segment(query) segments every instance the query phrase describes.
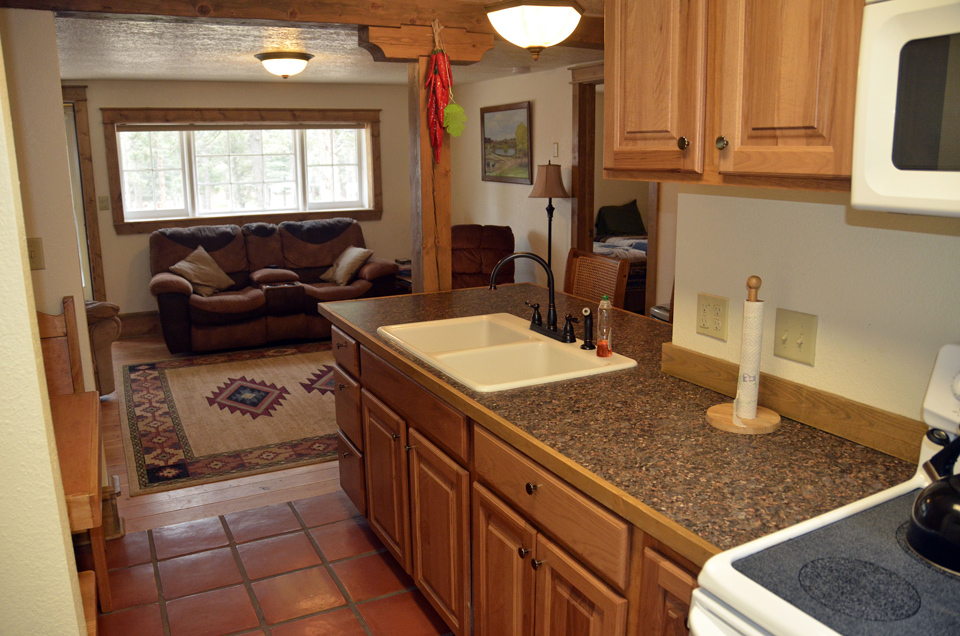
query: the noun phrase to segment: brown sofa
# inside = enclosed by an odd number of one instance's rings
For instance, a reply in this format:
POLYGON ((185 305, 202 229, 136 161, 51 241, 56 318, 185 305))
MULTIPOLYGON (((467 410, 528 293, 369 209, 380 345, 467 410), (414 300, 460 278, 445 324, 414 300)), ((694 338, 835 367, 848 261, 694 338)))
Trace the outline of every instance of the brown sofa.
POLYGON ((271 342, 295 339, 321 339, 330 337, 330 323, 318 314, 317 306, 320 302, 396 294, 396 263, 371 256, 348 284, 340 286, 322 281, 321 277, 347 247, 365 247, 361 226, 353 219, 338 218, 315 221, 247 224, 243 226, 227 225, 164 229, 153 232, 150 238, 151 292, 157 299, 163 336, 168 349, 173 353, 257 346, 271 342), (200 245, 235 284, 207 297, 195 293, 189 280, 169 271, 171 267, 192 253, 200 245))
MULTIPOLYGON (((453 289, 488 286, 490 282, 490 276, 495 266, 501 259, 514 252, 515 242, 512 230, 509 226, 467 224, 452 226, 451 256, 452 270, 452 285, 453 289)), ((514 261, 503 265, 498 275, 497 284, 514 283, 514 261)))

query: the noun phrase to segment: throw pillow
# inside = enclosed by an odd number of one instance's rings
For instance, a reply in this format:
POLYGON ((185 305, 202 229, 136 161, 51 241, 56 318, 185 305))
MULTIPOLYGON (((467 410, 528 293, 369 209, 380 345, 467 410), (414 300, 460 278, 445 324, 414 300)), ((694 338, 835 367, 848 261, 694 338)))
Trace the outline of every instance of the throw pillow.
POLYGON ((372 250, 352 246, 345 249, 331 266, 320 278, 327 282, 335 283, 340 286, 347 285, 360 267, 369 259, 373 252, 372 250))
POLYGON ((234 285, 234 281, 218 266, 213 257, 209 255, 203 247, 201 245, 188 256, 169 268, 172 272, 185 278, 192 283, 194 292, 202 296, 206 297, 234 285))

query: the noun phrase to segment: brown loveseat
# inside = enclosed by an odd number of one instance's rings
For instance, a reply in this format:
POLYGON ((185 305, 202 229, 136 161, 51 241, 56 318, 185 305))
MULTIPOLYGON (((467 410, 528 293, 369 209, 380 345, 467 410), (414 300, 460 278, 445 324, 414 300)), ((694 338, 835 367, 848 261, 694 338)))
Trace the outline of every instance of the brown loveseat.
POLYGON ((321 277, 348 247, 365 247, 360 225, 353 219, 338 218, 315 221, 247 224, 243 226, 227 225, 164 229, 153 232, 150 238, 151 292, 157 299, 163 336, 168 349, 173 353, 256 346, 276 341, 295 339, 322 339, 330 336, 330 323, 318 314, 317 303, 322 302, 395 294, 397 265, 390 261, 370 257, 346 285, 323 282, 321 277), (201 245, 234 284, 207 297, 194 292, 194 286, 185 278, 171 272, 170 268, 193 253, 201 245))
MULTIPOLYGON (((452 287, 456 289, 489 286, 492 270, 500 260, 514 252, 515 244, 513 230, 508 226, 467 224, 452 226, 452 287)), ((505 264, 498 274, 497 284, 513 283, 515 269, 512 261, 505 264)))

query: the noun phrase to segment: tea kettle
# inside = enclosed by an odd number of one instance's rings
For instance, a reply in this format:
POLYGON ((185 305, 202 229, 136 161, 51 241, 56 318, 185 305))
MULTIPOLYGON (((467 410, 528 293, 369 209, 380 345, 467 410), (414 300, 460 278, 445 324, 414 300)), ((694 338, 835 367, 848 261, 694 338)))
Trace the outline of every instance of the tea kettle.
MULTIPOLYGON (((923 464, 923 469, 932 482, 921 491, 913 506, 910 525, 906 535, 907 544, 919 555, 937 565, 960 575, 960 475, 954 475, 954 465, 960 455, 960 436, 958 436, 923 464)), ((947 434, 935 429, 929 432, 928 436, 939 434, 942 440, 947 434)))

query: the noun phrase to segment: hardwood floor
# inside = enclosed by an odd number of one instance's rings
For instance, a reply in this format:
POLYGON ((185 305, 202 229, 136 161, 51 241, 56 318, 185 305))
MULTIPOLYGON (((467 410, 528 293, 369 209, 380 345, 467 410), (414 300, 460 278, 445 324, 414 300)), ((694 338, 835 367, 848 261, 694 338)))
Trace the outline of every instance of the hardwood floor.
MULTIPOLYGON (((340 490, 337 461, 299 467, 181 489, 130 497, 120 426, 120 390, 103 398, 101 410, 105 460, 108 475, 119 477, 121 494, 118 498, 118 508, 127 533, 247 510, 273 504, 307 498, 340 490)), ((115 342, 112 349, 118 387, 120 383, 119 369, 121 365, 181 357, 170 355, 159 335, 134 338, 115 342)))

